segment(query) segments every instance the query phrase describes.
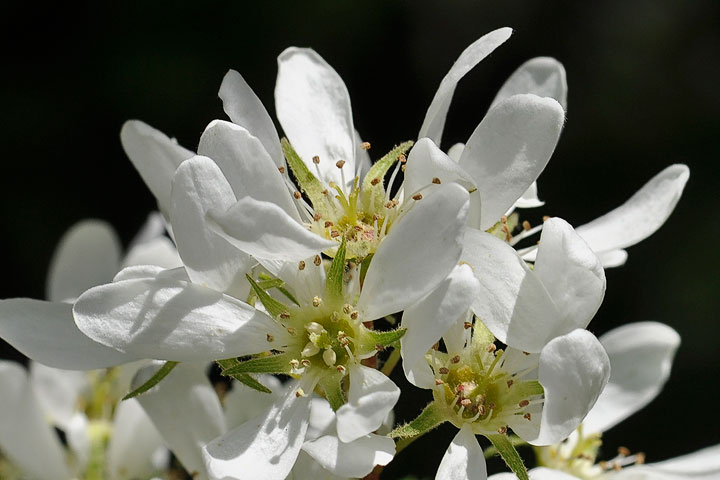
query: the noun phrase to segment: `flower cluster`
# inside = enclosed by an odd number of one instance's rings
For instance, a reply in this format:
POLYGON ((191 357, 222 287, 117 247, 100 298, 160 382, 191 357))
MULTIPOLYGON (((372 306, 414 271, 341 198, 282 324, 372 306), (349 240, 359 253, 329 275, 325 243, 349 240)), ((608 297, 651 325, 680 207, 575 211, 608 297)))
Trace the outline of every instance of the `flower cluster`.
MULTIPOLYGON (((0 301, 0 336, 35 361, 29 375, 18 365, 0 362, 1 403, 0 408, 0 474, 5 478, 150 478, 169 469, 167 450, 194 479, 377 479, 384 466, 419 437, 446 421, 458 430, 439 465, 436 480, 487 479, 485 454, 498 452, 511 471, 490 478, 680 478, 669 464, 642 465, 642 455, 625 453, 605 463, 596 463, 600 434, 652 400, 666 381, 679 338, 671 328, 651 322, 629 325, 598 339, 586 329, 603 301, 606 284, 604 269, 626 262, 626 248, 648 237, 666 221, 679 199, 690 172, 685 165, 673 165, 658 174, 620 207, 577 229, 558 217, 534 227, 520 217, 520 209, 542 206, 536 181, 553 153, 565 121, 567 86, 563 65, 551 58, 532 58, 511 75, 468 140, 444 152, 440 147, 446 116, 458 81, 512 35, 503 27, 484 36, 464 50, 440 84, 416 138, 404 141, 372 163, 369 143, 355 130, 348 90, 339 75, 312 49, 289 48, 279 56, 274 105, 285 136, 281 138, 264 106, 239 73, 229 71, 218 92, 230 121, 214 120, 204 130, 195 153, 141 121, 127 121, 120 134, 123 147, 157 201, 160 213, 153 215, 123 257, 111 229, 96 222, 81 223, 62 240, 50 271, 47 301, 14 298, 0 301), (432 393, 432 402, 409 423, 394 426, 394 408, 402 392, 389 376, 399 359, 408 382, 432 393), (515 445, 533 444, 540 467, 528 471, 515 445), (486 437, 493 445, 483 453, 476 435, 486 437), (537 243, 521 249, 522 241, 540 233, 537 243), (65 446, 54 436, 53 426, 65 433, 65 446), (221 374, 210 381, 208 364, 221 374), (45 462, 33 461, 41 451, 45 462)), ((716 450, 698 453, 699 473, 717 474, 716 450)))

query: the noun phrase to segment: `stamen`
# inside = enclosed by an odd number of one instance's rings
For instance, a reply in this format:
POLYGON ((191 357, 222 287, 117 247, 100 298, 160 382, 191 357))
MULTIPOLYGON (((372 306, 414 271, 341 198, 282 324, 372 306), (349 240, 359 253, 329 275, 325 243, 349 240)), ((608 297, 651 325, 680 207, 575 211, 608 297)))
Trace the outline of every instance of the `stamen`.
POLYGON ((413 194, 412 199, 417 201, 422 199, 423 197, 421 193, 418 193, 414 195, 413 194))
POLYGON ((303 359, 300 363, 301 363, 303 367, 307 368, 311 366, 311 361, 307 359, 303 359))
POLYGON ((322 262, 320 255, 315 255, 313 263, 317 266, 320 266, 322 262))
POLYGON ((303 397, 307 397, 307 395, 302 388, 298 388, 295 394, 297 398, 303 397))
POLYGON ((368 142, 363 142, 360 144, 360 148, 367 151, 368 150, 371 148, 371 144, 368 142))
POLYGON ((432 180, 432 183, 435 184, 441 184, 441 182, 440 178, 436 177, 435 176, 432 180))
POLYGON ((507 426, 502 426, 497 429, 497 432, 502 435, 506 434, 508 429, 507 426))
POLYGON ((306 265, 304 261, 300 260, 298 264, 298 268, 300 271, 304 270, 306 265))
POLYGON ((314 298, 313 296, 312 304, 314 307, 318 307, 322 304, 322 300, 319 296, 315 296, 314 298))
POLYGON ((274 336, 269 333, 267 335, 266 333, 266 338, 268 342, 273 342, 274 340, 274 336))
POLYGON ((342 365, 337 365, 336 370, 343 375, 347 374, 346 373, 346 367, 345 367, 342 365))
POLYGON ((375 177, 375 178, 372 179, 370 183, 371 183, 372 186, 376 186, 381 181, 380 178, 375 177))

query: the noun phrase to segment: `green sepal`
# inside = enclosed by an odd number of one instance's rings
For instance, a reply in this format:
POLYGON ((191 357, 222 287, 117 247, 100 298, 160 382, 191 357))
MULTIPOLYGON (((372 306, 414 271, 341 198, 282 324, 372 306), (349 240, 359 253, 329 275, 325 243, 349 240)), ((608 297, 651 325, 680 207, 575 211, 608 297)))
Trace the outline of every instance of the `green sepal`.
POLYGON ((360 283, 361 287, 363 286, 365 277, 366 275, 374 255, 373 253, 369 253, 362 261, 360 271, 360 283))
POLYGON ((527 398, 538 395, 544 395, 544 389, 540 383, 536 380, 528 380, 515 383, 512 387, 516 390, 513 393, 514 396, 520 398, 527 398))
POLYGON ((478 317, 475 317, 475 321, 473 327, 472 342, 472 346, 475 351, 481 350, 485 350, 490 344, 494 343, 495 337, 478 317))
POLYGON ((380 207, 385 198, 384 177, 387 172, 394 163, 398 161, 398 157, 402 154, 406 153, 413 145, 414 141, 407 141, 394 148, 373 165, 364 178, 361 188, 361 200, 365 208, 369 208, 373 201, 374 196, 374 204, 376 208, 380 207), (380 181, 373 186, 372 182, 377 177, 380 181))
POLYGON ((415 419, 408 423, 397 427, 388 434, 389 438, 405 439, 417 437, 424 434, 440 425, 446 420, 444 410, 435 402, 431 402, 425 408, 415 419))
MULTIPOLYGON (((514 447, 528 446, 527 442, 526 442, 521 438, 516 435, 508 434, 508 439, 514 447)), ((483 449, 483 454, 486 459, 488 459, 494 456, 499 454, 497 448, 492 445, 483 449)), ((543 446, 539 448, 544 448, 543 446)))
POLYGON ((394 330, 384 331, 372 330, 368 329, 365 333, 372 339, 373 345, 380 345, 384 347, 393 346, 398 346, 399 340, 403 337, 407 330, 405 327, 400 327, 394 330))
POLYGON ((342 388, 343 375, 339 373, 336 374, 324 375, 319 382, 319 385, 325 393, 325 396, 334 411, 337 411, 340 407, 346 403, 342 388))
POLYGON ((281 138, 281 145, 288 164, 294 175, 301 189, 309 198, 315 211, 324 217, 331 213, 331 206, 328 202, 326 196, 322 193, 325 189, 321 181, 316 178, 305 163, 299 156, 290 143, 286 138, 281 138))
POLYGON ((124 396, 122 400, 127 400, 146 392, 156 385, 161 381, 177 366, 179 362, 171 361, 167 361, 154 375, 140 386, 124 396))
POLYGON ((290 354, 277 354, 275 355, 263 356, 244 361, 238 361, 238 363, 228 368, 223 369, 222 374, 228 376, 232 376, 243 373, 258 373, 277 374, 281 373, 288 374, 291 370, 290 362, 292 359, 290 354))
POLYGON ((346 239, 343 237, 342 242, 339 246, 327 273, 325 288, 325 296, 332 301, 336 301, 342 299, 343 282, 345 270, 346 239))
POLYGON ((518 478, 520 480, 529 480, 528 473, 521 457, 507 435, 503 434, 494 434, 492 435, 485 435, 491 442, 507 465, 518 478))
MULTIPOLYGON (((270 394, 272 391, 250 375, 245 373, 239 373, 241 374, 230 375, 232 378, 257 391, 270 394)), ((229 358, 231 359, 218 360, 216 361, 222 369, 229 369, 241 363, 235 358, 229 358)))
POLYGON ((259 287, 266 291, 271 288, 276 288, 291 301, 299 307, 299 302, 295 298, 285 287, 286 283, 282 279, 276 278, 272 278, 261 273, 259 282, 257 282, 259 287))
POLYGON ((250 275, 246 274, 246 276, 253 290, 260 300, 265 308, 273 317, 277 317, 283 313, 289 313, 289 307, 280 302, 272 297, 255 282, 250 275))

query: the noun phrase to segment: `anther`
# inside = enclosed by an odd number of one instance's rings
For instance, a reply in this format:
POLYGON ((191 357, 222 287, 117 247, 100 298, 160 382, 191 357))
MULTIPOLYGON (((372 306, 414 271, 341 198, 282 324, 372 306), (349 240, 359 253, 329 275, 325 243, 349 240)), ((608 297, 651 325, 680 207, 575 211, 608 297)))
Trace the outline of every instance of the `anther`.
POLYGON ((548 216, 543 216, 542 219, 543 222, 547 221, 547 220, 551 218, 548 216))
POLYGON ((333 238, 335 238, 339 236, 340 234, 340 232, 336 230, 331 230, 330 236, 333 238))
POLYGON ((464 322, 464 324, 463 325, 465 329, 470 329, 472 327, 472 323, 470 322, 464 322))
POLYGON ((324 223, 324 227, 327 228, 332 227, 334 225, 332 221, 325 221, 324 223))
POLYGON ((357 311, 353 311, 350 315, 351 319, 353 319, 354 320, 358 318, 359 312, 357 311))
POLYGON ((352 310, 352 306, 349 304, 345 304, 343 307, 343 311, 345 314, 349 314, 352 310))
POLYGON ((404 173, 406 169, 406 164, 403 164, 401 167, 401 171, 404 173))
POLYGON ((478 412, 479 416, 485 415, 486 411, 485 405, 481 405, 483 404, 479 405, 478 406, 478 412))
POLYGON ((471 405, 472 405, 472 401, 469 399, 464 399, 460 401, 460 403, 461 405, 467 408, 468 407, 471 405))
POLYGON ((531 225, 529 221, 525 220, 522 223, 522 228, 526 231, 527 231, 531 229, 531 225))
POLYGON ((622 446, 618 448, 618 454, 621 456, 629 456, 631 453, 629 449, 626 447, 622 446))
POLYGON ((523 418, 528 419, 526 420, 531 421, 531 412, 530 414, 529 412, 524 415, 523 414, 523 418))
POLYGON ((645 454, 641 452, 635 454, 635 464, 644 464, 646 459, 645 456, 645 454))
POLYGON ((331 313, 330 320, 333 322, 338 322, 340 317, 339 313, 335 311, 331 313))
POLYGON ((360 144, 360 148, 364 150, 368 150, 371 148, 371 144, 370 143, 365 141, 360 144))
POLYGON ((413 194, 412 198, 417 201, 422 199, 423 197, 421 193, 418 193, 414 195, 413 194))
POLYGON ((344 160, 340 160, 336 162, 336 167, 340 169, 345 165, 346 161, 344 160))
POLYGON ((285 319, 290 318, 290 314, 288 312, 284 311, 279 314, 280 318, 285 319))
POLYGON ((281 174, 285 173, 285 167, 283 166, 279 166, 278 169, 281 174))
POLYGON ((398 157, 398 159, 401 163, 405 163, 407 160, 406 156, 404 154, 400 154, 398 157))
POLYGON ((320 266, 322 262, 320 255, 315 255, 313 262, 316 266, 320 266))
POLYGON ((307 395, 303 390, 302 388, 298 388, 295 394, 297 398, 304 397, 308 396, 307 395))
POLYGON ((321 219, 321 215, 319 213, 315 213, 313 217, 314 221, 319 221, 321 219))
POLYGON ((440 374, 445 375, 449 373, 449 369, 445 367, 440 367, 438 371, 440 374))
POLYGON ((381 181, 380 178, 375 177, 375 178, 372 179, 370 183, 371 183, 372 186, 376 186, 381 181))
POLYGON ((299 199, 303 196, 299 193, 301 192, 295 191, 293 194, 293 195, 295 199, 299 199))
POLYGON ((304 270, 306 265, 304 261, 300 260, 298 264, 298 269, 302 271, 303 270, 304 270))
POLYGON ((307 368, 311 366, 311 361, 307 359, 304 359, 300 362, 303 367, 307 368))
POLYGON ((300 363, 297 359, 293 359, 289 361, 290 366, 294 369, 296 369, 299 367, 300 363))
POLYGON ((375 348, 377 352, 378 351, 384 351, 385 349, 385 347, 384 346, 380 344, 376 344, 375 348))
POLYGON ((504 215, 500 218, 500 222, 505 225, 507 224, 508 217, 505 215, 504 215))
POLYGON ((458 355, 456 355, 450 359, 451 363, 456 364, 460 362, 460 356, 458 355))
POLYGON ((506 382, 507 383, 507 387, 509 388, 514 384, 514 380, 511 379, 506 382))
POLYGON ((292 336, 295 336, 297 333, 296 329, 293 327, 288 327, 287 329, 288 333, 292 336))
POLYGON ((320 159, 319 156, 316 155, 312 157, 312 159, 313 163, 318 164, 320 163, 320 159))
POLYGON ((329 191, 328 189, 324 189, 321 193, 324 195, 328 195, 329 191))
POLYGON ((529 405, 529 401, 525 399, 518 403, 520 407, 525 407, 529 405))
POLYGON ((346 371, 346 368, 342 365, 337 365, 336 370, 343 375, 345 375, 346 371))
POLYGON ((319 296, 315 296, 314 298, 313 296, 312 304, 314 307, 318 307, 321 305, 322 301, 322 300, 319 296))
POLYGON ((385 208, 390 209, 394 207, 395 206, 393 202, 391 201, 389 201, 384 204, 384 206, 385 208))
POLYGON ((435 384, 438 385, 443 385, 445 382, 443 380, 439 379, 436 378, 435 380, 435 384))
POLYGON ((266 338, 268 342, 273 342, 274 340, 274 336, 269 333, 267 335, 266 333, 266 338))
POLYGON ((487 350, 490 354, 491 353, 495 352, 497 348, 495 344, 489 344, 487 348, 487 350))
POLYGON ((502 435, 507 433, 508 428, 506 427, 508 426, 502 426, 497 429, 497 432, 502 435))
POLYGON ((432 183, 435 184, 441 184, 441 180, 437 177, 435 177, 432 179, 432 183))
POLYGON ((529 356, 531 354, 528 352, 524 351, 522 352, 525 356, 529 356))

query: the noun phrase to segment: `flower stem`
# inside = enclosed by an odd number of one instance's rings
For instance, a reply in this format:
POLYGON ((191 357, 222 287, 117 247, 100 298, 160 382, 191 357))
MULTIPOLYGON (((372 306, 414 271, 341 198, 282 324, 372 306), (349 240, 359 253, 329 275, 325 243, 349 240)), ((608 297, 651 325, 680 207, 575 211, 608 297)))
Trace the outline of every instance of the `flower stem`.
POLYGON ((389 377, 401 357, 399 348, 394 348, 390 354, 388 358, 384 364, 381 370, 382 373, 389 377))

